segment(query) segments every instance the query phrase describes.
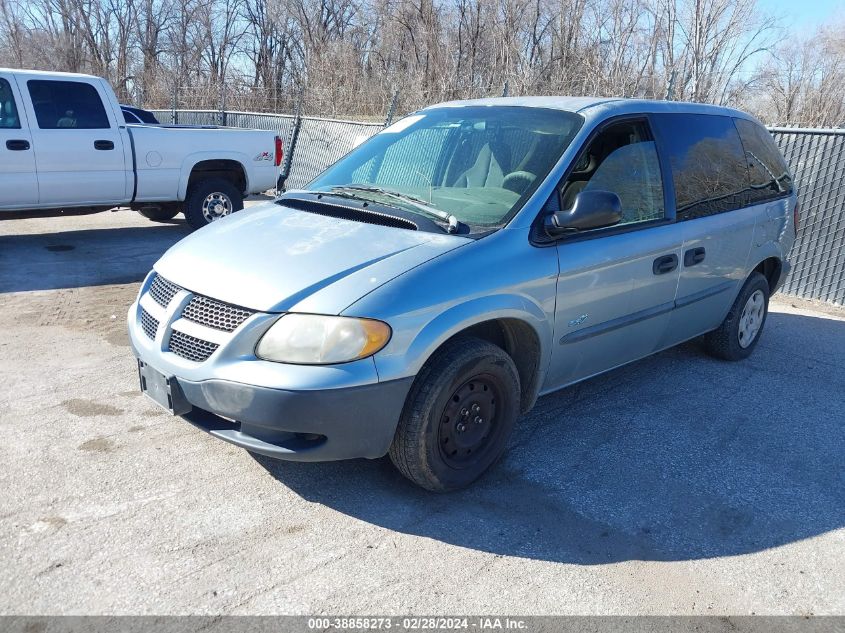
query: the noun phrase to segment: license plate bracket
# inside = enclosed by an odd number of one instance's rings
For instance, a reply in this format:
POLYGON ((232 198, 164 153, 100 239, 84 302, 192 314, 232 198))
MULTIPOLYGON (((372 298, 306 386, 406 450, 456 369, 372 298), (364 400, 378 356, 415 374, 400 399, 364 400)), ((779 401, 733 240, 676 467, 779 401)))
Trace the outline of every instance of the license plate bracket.
POLYGON ((143 361, 138 360, 138 366, 140 387, 143 394, 173 415, 184 415, 192 409, 192 405, 187 401, 178 383, 174 377, 168 377, 143 361))

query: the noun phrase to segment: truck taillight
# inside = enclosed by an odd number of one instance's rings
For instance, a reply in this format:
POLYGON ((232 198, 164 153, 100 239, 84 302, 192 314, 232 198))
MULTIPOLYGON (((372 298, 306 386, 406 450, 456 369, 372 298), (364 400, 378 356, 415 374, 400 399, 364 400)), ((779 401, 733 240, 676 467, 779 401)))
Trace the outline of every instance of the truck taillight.
POLYGON ((283 155, 283 147, 282 140, 279 136, 275 136, 275 166, 280 166, 282 161, 283 155))
POLYGON ((797 238, 799 228, 799 203, 796 201, 793 214, 794 224, 794 231, 797 238))

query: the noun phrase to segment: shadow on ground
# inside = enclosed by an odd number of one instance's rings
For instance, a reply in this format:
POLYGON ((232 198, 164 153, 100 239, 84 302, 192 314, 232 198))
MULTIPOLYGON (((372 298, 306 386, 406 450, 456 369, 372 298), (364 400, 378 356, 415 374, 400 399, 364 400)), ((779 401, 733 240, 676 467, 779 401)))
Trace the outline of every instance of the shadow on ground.
POLYGON ((845 526, 845 321, 772 312, 761 343, 748 361, 728 364, 708 358, 693 342, 540 399, 535 409, 521 420, 507 456, 494 470, 467 491, 438 496, 415 489, 393 470, 388 459, 317 464, 287 463, 255 457, 278 480, 308 500, 378 526, 491 553, 570 563, 597 564, 635 559, 665 561, 740 555, 787 544, 845 526))
POLYGON ((168 223, 151 226, 135 226, 66 231, 42 234, 0 235, 0 292, 43 290, 128 283, 142 280, 165 250, 187 235, 190 231, 183 219, 179 218, 168 223))

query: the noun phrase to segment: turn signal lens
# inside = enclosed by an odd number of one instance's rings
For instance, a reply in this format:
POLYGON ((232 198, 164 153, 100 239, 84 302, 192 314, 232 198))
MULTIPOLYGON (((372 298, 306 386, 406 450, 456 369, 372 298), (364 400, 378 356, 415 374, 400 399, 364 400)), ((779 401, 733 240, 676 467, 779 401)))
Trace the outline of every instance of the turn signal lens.
POLYGON ((348 362, 371 356, 381 350, 390 341, 391 329, 386 323, 370 319, 290 313, 283 316, 275 322, 260 340, 256 349, 256 355, 265 360, 295 364, 332 364, 348 362))

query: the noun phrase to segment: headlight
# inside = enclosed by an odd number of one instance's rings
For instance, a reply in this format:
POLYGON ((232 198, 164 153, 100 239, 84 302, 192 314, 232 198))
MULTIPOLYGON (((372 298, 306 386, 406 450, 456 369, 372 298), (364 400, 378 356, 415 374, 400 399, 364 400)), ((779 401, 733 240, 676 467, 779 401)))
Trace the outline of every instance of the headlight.
POLYGON ((371 356, 383 348, 391 337, 391 328, 383 322, 369 319, 289 313, 277 320, 264 335, 257 345, 256 354, 259 358, 272 361, 299 364, 330 364, 347 362, 371 356))

